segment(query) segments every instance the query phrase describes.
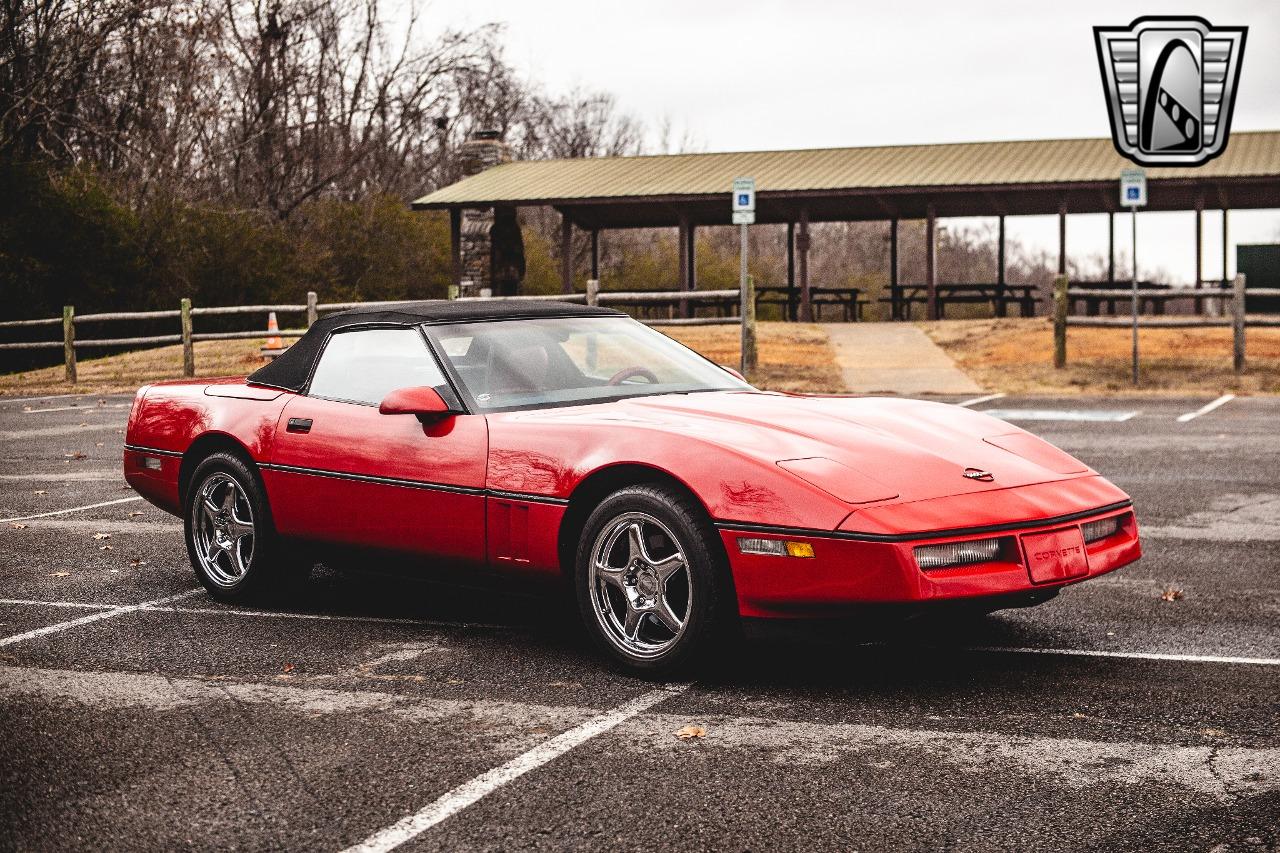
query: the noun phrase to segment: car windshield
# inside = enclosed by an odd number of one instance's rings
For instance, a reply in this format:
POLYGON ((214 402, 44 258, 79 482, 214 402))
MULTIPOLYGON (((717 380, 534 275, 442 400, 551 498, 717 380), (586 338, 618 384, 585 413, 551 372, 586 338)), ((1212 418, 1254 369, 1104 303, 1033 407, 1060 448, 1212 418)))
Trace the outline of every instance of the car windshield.
POLYGON ((494 411, 599 402, 629 397, 659 394, 745 389, 750 386, 688 348, 628 317, 588 317, 511 320, 426 326, 426 330, 440 353, 448 360, 477 410, 494 411))

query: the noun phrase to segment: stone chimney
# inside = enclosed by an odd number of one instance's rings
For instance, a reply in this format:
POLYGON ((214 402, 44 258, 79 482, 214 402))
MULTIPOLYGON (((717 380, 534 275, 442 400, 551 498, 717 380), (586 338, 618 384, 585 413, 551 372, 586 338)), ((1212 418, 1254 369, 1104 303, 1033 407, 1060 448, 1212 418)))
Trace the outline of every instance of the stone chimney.
MULTIPOLYGON (((491 279, 491 231, 495 218, 493 209, 469 209, 462 212, 461 237, 462 270, 460 296, 479 296, 486 290, 493 293, 493 283, 491 279)), ((460 146, 458 154, 463 178, 468 177, 511 160, 511 150, 501 138, 501 132, 496 130, 481 130, 474 133, 460 146)))

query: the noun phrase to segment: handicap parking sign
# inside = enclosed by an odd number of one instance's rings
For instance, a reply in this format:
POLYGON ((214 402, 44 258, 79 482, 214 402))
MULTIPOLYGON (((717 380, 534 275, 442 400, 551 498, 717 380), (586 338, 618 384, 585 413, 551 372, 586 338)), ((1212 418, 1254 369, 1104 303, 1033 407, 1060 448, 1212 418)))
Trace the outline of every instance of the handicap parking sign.
POLYGON ((750 205, 750 195, 746 193, 742 193, 738 195, 738 206, 745 208, 750 205))

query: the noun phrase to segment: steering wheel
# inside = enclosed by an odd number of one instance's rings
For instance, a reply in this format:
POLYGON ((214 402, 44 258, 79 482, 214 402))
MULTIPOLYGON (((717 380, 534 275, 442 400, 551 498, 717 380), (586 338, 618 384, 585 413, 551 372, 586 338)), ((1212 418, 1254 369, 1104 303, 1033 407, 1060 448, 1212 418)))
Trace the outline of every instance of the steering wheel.
POLYGON ((640 366, 632 366, 623 369, 614 374, 607 383, 611 386, 619 385, 628 379, 635 377, 642 377, 654 384, 658 384, 660 380, 652 371, 647 368, 640 366))

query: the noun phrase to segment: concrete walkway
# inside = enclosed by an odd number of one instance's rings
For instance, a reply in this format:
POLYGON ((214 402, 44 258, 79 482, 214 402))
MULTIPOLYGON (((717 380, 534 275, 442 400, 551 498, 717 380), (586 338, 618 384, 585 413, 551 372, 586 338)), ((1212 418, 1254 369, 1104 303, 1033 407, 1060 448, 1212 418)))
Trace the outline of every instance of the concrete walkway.
POLYGON ((862 322, 858 323, 824 324, 820 327, 827 332, 839 366, 843 373, 846 390, 855 393, 892 393, 908 396, 927 394, 975 394, 984 391, 914 324, 899 322, 862 322))

